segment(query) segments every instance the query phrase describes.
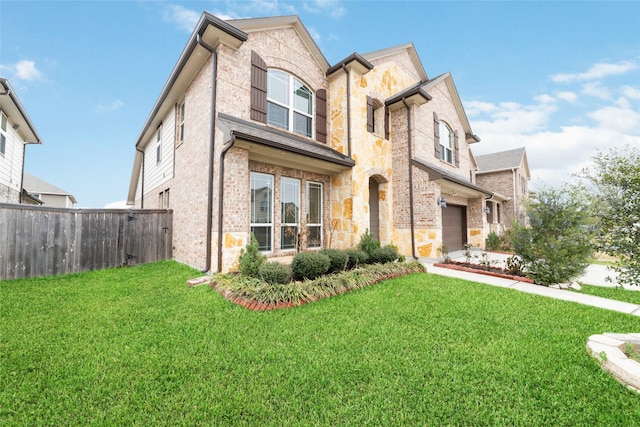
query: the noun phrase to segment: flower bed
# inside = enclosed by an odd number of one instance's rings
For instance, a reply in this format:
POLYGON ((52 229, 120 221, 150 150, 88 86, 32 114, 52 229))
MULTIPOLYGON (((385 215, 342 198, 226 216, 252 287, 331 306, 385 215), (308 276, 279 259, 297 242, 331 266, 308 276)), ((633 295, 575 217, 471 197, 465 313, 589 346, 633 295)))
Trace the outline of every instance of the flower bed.
POLYGON ((505 272, 503 268, 463 262, 451 261, 433 264, 438 267, 446 268, 491 276, 515 280, 528 283, 535 283, 533 279, 527 277, 509 274, 510 273, 505 272))

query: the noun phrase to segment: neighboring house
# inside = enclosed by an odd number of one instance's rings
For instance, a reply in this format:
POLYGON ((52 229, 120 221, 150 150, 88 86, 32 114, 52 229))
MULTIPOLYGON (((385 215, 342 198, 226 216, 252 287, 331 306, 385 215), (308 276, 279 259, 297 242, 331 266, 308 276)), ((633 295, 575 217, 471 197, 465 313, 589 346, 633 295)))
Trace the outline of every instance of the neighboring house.
POLYGON ((507 229, 514 220, 522 222, 525 220, 525 208, 523 202, 528 199, 530 174, 525 147, 483 155, 476 156, 477 165, 476 178, 478 185, 491 189, 508 197, 502 203, 490 202, 491 211, 488 217, 488 221, 491 225, 491 231, 501 232, 506 225, 507 229))
POLYGON ((261 250, 271 258, 291 256, 298 250, 312 250, 326 247, 347 248, 356 246, 365 230, 370 230, 383 245, 393 243, 408 257, 440 257, 443 243, 451 252, 466 243, 483 247, 487 231, 486 200, 502 201, 506 198, 476 182, 477 165, 469 147, 481 140, 473 133, 450 73, 429 79, 412 43, 363 54, 354 53, 331 66, 297 16, 224 21, 206 12, 201 17, 141 131, 135 145, 136 151, 127 202, 137 208, 171 208, 174 216, 173 240, 174 258, 205 270, 226 271, 236 269, 239 253, 255 234, 261 250))
POLYGON ((33 198, 37 199, 40 203, 49 207, 73 208, 77 202, 76 198, 72 194, 53 185, 39 178, 25 172, 24 176, 23 187, 27 194, 33 198))
POLYGON ((0 77, 0 203, 32 203, 32 199, 22 193, 25 155, 27 144, 41 144, 40 137, 15 92, 6 79, 0 77))

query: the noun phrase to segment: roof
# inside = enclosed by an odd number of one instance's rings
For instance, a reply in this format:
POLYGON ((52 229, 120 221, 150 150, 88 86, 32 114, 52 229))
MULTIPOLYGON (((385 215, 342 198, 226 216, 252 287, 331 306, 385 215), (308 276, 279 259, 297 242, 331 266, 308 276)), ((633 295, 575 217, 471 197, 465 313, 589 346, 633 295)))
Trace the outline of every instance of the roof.
POLYGON ((525 147, 520 147, 520 148, 488 154, 475 156, 476 161, 478 165, 478 169, 477 174, 509 170, 520 167, 523 163, 528 175, 528 165, 526 159, 526 154, 525 147))
MULTIPOLYGON (((332 174, 354 166, 355 161, 325 145, 285 132, 252 122, 237 118, 223 113, 218 113, 219 126, 227 131, 225 143, 234 138, 265 147, 272 150, 271 155, 285 159, 286 163, 292 167, 294 162, 299 161, 303 163, 295 166, 300 169, 321 167, 325 173, 332 174), (294 160, 281 154, 284 152, 299 156, 294 160), (313 163, 312 158, 322 163, 313 163), (276 149, 279 153, 272 153, 276 149)), ((255 152, 261 151, 262 156, 267 153, 263 150, 255 150, 255 152)))
POLYGON ((71 199, 73 203, 78 203, 74 196, 70 193, 64 190, 57 187, 52 184, 37 177, 28 173, 24 173, 23 184, 23 188, 29 193, 43 194, 54 195, 67 196, 71 199))
POLYGON ((362 55, 366 60, 371 62, 384 57, 394 55, 403 51, 407 51, 416 70, 419 76, 421 81, 428 81, 428 76, 413 44, 414 43, 406 43, 401 45, 386 48, 366 53, 362 55))
POLYGON ((469 182, 469 180, 438 167, 420 159, 413 159, 413 165, 425 171, 429 174, 429 179, 435 181, 440 180, 444 180, 465 188, 469 190, 473 193, 483 194, 488 196, 492 196, 495 194, 491 191, 487 190, 469 182))
POLYGON ((35 144, 41 144, 42 141, 28 115, 7 79, 3 78, 0 78, 0 85, 2 88, 0 94, 0 108, 10 119, 26 143, 35 144))

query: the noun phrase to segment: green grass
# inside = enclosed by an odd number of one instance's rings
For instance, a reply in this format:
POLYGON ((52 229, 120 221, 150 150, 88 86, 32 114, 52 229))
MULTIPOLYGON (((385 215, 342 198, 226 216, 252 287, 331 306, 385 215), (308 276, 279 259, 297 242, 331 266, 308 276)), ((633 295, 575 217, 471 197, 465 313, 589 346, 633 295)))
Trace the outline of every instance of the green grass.
POLYGON ((640 290, 633 290, 610 287, 606 287, 590 285, 582 285, 582 289, 578 292, 601 297, 640 305, 640 290))
POLYGON ((233 305, 207 286, 188 288, 184 280, 197 276, 197 271, 170 261, 141 266, 78 275, 0 282, 0 425, 188 425, 512 425, 639 425, 640 397, 606 374, 584 348, 590 334, 639 331, 638 317, 430 274, 414 274, 293 309, 255 312, 233 305))

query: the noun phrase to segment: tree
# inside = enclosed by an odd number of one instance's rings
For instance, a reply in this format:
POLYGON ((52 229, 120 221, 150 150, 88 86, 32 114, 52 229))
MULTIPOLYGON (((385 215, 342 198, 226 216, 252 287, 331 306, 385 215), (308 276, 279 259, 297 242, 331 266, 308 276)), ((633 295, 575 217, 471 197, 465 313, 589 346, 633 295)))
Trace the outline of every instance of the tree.
POLYGON ((528 226, 515 221, 509 233, 510 242, 515 253, 522 259, 526 272, 538 283, 546 285, 565 282, 582 275, 588 266, 594 250, 592 240, 594 233, 588 195, 583 187, 566 185, 560 188, 542 188, 526 203, 526 215, 528 219, 528 226))
POLYGON ((616 150, 611 149, 604 153, 600 152, 592 158, 590 167, 584 169, 580 175, 592 183, 594 187, 594 196, 595 213, 600 231, 597 239, 598 249, 607 254, 617 258, 618 262, 612 268, 619 273, 618 281, 620 285, 633 285, 640 286, 640 148, 627 146, 616 150))

